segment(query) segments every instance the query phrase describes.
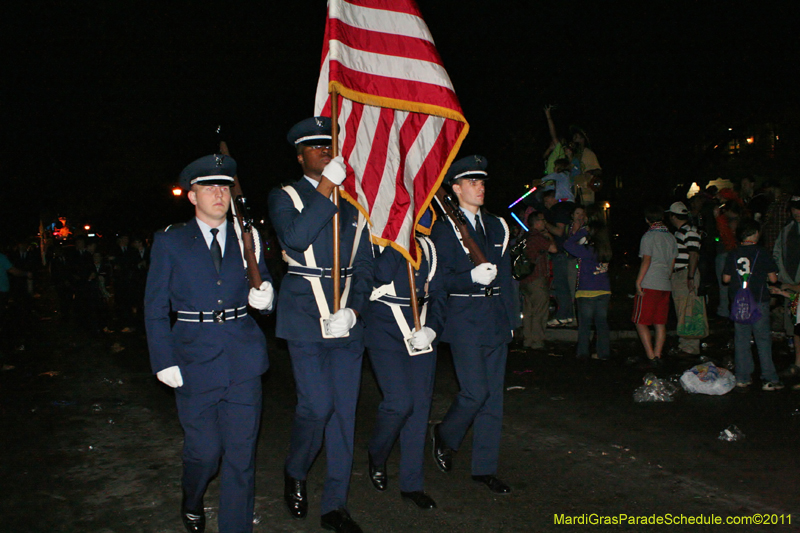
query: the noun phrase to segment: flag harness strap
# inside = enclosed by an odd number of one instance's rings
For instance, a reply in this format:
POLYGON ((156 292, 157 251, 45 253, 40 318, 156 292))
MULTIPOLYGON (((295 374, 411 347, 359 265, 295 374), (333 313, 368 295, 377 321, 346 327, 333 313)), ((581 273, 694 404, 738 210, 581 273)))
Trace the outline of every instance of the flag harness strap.
MULTIPOLYGON (((402 334, 407 351, 412 356, 432 352, 432 345, 419 349, 414 348, 410 342, 413 332, 408 324, 406 319, 402 312, 401 308, 410 304, 400 303, 391 299, 384 299, 384 296, 396 297, 396 290, 393 281, 374 289, 370 297, 370 301, 379 301, 389 307, 402 334)), ((425 294, 420 316, 420 324, 425 325, 428 305, 428 289, 437 267, 437 257, 435 247, 430 239, 424 236, 418 236, 417 239, 429 265, 429 270, 424 289, 425 294)), ((395 299, 405 301, 411 299, 397 298, 395 299)))
MULTIPOLYGON (((325 323, 331 315, 322 285, 320 276, 301 276, 309 281, 319 310, 322 333, 323 338, 335 338, 326 331, 325 323)), ((284 252, 282 254, 283 260, 291 266, 305 266, 314 269, 318 269, 313 249, 313 245, 309 245, 304 254, 306 265, 302 265, 284 252)), ((358 223, 348 268, 352 269, 360 238, 365 225, 365 219, 359 211, 358 223)), ((294 187, 286 186, 282 188, 290 197, 294 206, 300 213, 305 208, 302 200, 294 187)), ((341 307, 345 308, 351 285, 351 277, 346 277, 345 287, 341 297, 341 307)))

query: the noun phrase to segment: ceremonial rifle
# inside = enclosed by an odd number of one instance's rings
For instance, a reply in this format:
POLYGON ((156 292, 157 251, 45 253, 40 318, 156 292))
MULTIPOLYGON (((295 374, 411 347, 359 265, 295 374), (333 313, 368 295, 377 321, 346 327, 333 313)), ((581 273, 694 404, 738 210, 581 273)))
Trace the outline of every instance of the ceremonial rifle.
MULTIPOLYGON (((262 281, 255 252, 255 244, 252 230, 253 228, 253 222, 237 175, 234 176, 234 183, 231 189, 232 206, 235 222, 241 231, 241 237, 244 248, 244 255, 247 266, 247 277, 252 288, 260 288, 262 281)), ((227 156, 231 156, 225 141, 220 141, 220 154, 227 156)))
POLYGON ((468 229, 469 223, 459 206, 458 201, 451 192, 446 191, 443 184, 436 192, 435 197, 440 208, 444 215, 447 216, 457 229, 461 236, 461 241, 463 245, 468 251, 470 260, 476 265, 488 262, 485 256, 477 243, 471 236, 468 229))

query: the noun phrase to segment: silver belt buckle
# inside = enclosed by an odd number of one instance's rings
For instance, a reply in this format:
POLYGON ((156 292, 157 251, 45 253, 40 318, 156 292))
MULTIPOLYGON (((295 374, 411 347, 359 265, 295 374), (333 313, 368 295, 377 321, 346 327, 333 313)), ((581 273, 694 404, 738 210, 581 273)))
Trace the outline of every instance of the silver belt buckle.
POLYGON ((213 311, 213 321, 216 323, 221 323, 225 322, 225 313, 224 309, 219 311, 213 311))
POLYGON ((488 286, 484 288, 485 294, 485 296, 488 297, 492 297, 494 290, 493 292, 494 287, 488 286))

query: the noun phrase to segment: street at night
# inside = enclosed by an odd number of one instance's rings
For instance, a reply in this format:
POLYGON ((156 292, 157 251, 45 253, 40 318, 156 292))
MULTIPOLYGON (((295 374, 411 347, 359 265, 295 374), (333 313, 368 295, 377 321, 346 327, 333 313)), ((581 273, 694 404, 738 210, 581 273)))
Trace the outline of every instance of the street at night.
MULTIPOLYGON (((583 530, 586 526, 556 525, 556 515, 697 517, 751 517, 757 513, 778 515, 777 531, 797 530, 796 436, 800 422, 800 398, 795 391, 732 393, 722 396, 678 393, 672 402, 635 403, 632 395, 648 371, 623 364, 626 356, 641 350, 636 338, 613 341, 614 360, 576 363, 572 343, 555 341, 548 353, 511 349, 506 377, 505 415, 499 474, 515 489, 511 496, 497 496, 469 479, 470 435, 455 460, 454 470, 445 475, 434 468, 426 445, 425 486, 440 508, 423 512, 401 501, 395 481, 399 451, 395 449, 389 461, 389 488, 383 494, 374 490, 366 476, 366 446, 381 395, 365 361, 357 420, 350 511, 365 531, 408 532, 529 531, 583 530), (735 424, 745 436, 735 443, 719 440, 720 433, 735 424)), ((173 393, 151 374, 143 333, 113 333, 91 340, 47 311, 47 297, 41 299, 39 333, 26 350, 5 357, 0 375, 4 437, 2 532, 173 532, 181 530, 179 514, 182 431, 176 417, 173 393)), ((270 335, 272 319, 261 321, 268 334, 271 366, 264 378, 264 405, 257 456, 255 531, 317 532, 316 514, 325 468, 324 454, 319 457, 309 475, 310 516, 302 521, 290 519, 282 499, 282 469, 296 397, 285 345, 270 335)), ((431 419, 439 420, 458 389, 447 349, 439 357, 431 419)), ((708 354, 723 360, 730 334, 725 329, 709 338, 708 354)), ((212 482, 207 497, 208 531, 216 532, 217 482, 212 482)), ((767 530, 749 526, 682 526, 670 526, 677 531, 767 530)), ((659 376, 667 378, 691 366, 685 361, 670 360, 659 376)), ((596 526, 605 531, 640 531, 660 526, 622 525, 596 526)), ((776 340, 776 364, 782 367, 789 362, 789 352, 776 340)), ((619 331, 632 333, 630 322, 619 320, 619 331)), ((629 306, 623 297, 612 305, 629 306)))
POLYGON ((800 180, 800 107, 791 73, 800 56, 797 38, 798 3, 770 2, 741 7, 728 3, 481 2, 476 0, 307 0, 230 4, 200 0, 163 3, 16 2, 3 17, 9 49, 0 90, 3 188, 0 216, 0 479, 0 533, 239 533, 251 530, 258 532, 431 533, 574 531, 800 531, 797 481, 800 420, 800 180), (690 393, 679 381, 692 368, 700 387, 728 384, 726 394, 690 393), (424 474, 418 471, 424 425, 424 474))

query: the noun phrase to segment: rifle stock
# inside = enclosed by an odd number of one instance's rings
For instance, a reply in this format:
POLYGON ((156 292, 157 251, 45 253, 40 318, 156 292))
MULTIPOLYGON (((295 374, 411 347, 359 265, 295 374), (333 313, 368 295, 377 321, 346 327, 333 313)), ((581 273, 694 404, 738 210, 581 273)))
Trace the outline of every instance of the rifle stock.
POLYGON ((488 262, 485 256, 475 240, 471 237, 468 227, 468 222, 458 206, 458 202, 452 196, 447 194, 444 189, 444 184, 437 191, 435 196, 443 212, 453 223, 461 234, 463 244, 468 250, 470 259, 476 266, 480 264, 488 262))
MULTIPOLYGON (((262 281, 255 252, 255 245, 252 231, 252 221, 249 216, 246 201, 242 191, 239 179, 238 174, 234 176, 234 183, 231 189, 231 193, 232 203, 235 208, 235 223, 239 226, 244 246, 244 255, 247 266, 247 277, 252 288, 260 288, 262 281)), ((220 153, 224 155, 231 156, 225 141, 220 141, 220 153)))

